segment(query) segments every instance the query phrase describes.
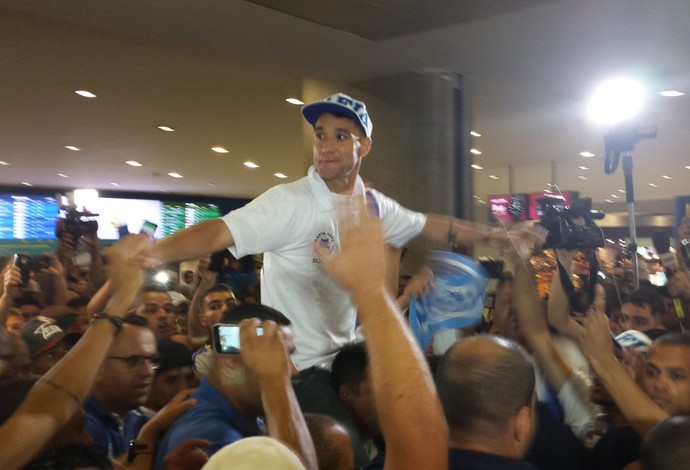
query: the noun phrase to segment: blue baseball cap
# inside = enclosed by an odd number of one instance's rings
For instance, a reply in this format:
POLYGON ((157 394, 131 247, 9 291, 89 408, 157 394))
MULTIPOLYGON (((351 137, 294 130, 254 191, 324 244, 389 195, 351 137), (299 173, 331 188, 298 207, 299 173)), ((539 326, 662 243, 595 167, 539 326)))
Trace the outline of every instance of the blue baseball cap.
POLYGON ((301 112, 305 119, 314 127, 318 118, 324 113, 329 112, 335 114, 344 115, 350 117, 362 126, 367 137, 371 137, 373 126, 366 109, 365 103, 354 99, 346 94, 341 93, 337 93, 323 99, 323 100, 310 103, 302 107, 301 112))

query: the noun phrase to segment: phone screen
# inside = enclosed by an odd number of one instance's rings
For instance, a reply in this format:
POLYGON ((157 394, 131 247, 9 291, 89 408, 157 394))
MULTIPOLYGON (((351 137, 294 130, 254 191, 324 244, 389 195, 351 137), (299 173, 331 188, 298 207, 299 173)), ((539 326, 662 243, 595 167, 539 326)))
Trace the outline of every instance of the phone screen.
POLYGON ((153 237, 155 232, 157 228, 157 224, 154 223, 149 221, 144 221, 140 233, 145 234, 151 237, 153 237))
MULTIPOLYGON (((228 324, 215 324, 212 329, 213 343, 215 352, 221 354, 240 354, 240 328, 238 325, 228 324)), ((257 335, 261 336, 263 333, 263 328, 257 326, 257 335)))

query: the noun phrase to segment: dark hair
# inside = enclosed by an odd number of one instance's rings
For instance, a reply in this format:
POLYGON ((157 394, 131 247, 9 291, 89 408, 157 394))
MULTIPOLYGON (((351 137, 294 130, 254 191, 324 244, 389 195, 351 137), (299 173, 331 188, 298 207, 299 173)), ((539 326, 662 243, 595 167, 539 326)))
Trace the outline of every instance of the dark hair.
POLYGON ((290 325, 291 323, 289 319, 282 313, 266 305, 254 303, 250 303, 237 306, 225 312, 222 318, 222 323, 236 324, 245 319, 256 318, 263 320, 270 320, 280 325, 290 325))
POLYGON ((670 332, 662 335, 655 339, 652 346, 679 346, 690 347, 690 337, 686 334, 678 332, 670 332))
POLYGON ((72 444, 61 446, 53 449, 47 453, 33 460, 22 469, 27 470, 80 470, 86 468, 96 470, 111 470, 113 466, 108 456, 100 451, 92 445, 82 444, 72 444))
POLYGON ((164 293, 169 295, 167 290, 164 286, 157 284, 145 284, 141 289, 141 293, 154 292, 164 293))
POLYGON ((489 435, 503 432, 507 421, 516 415, 522 407, 531 405, 535 387, 535 378, 531 360, 522 347, 512 341, 492 335, 478 335, 454 344, 443 356, 436 372, 436 382, 439 395, 449 426, 453 430, 468 432, 480 432, 489 435))
POLYGON ((350 119, 354 124, 357 129, 360 133, 362 137, 367 137, 366 131, 358 119, 353 118, 352 116, 347 114, 331 111, 326 111, 322 114, 328 113, 340 118, 350 119))
MULTIPOLYGON (((198 306, 202 308, 206 297, 210 294, 218 292, 226 292, 235 295, 234 291, 229 285, 220 283, 222 284, 216 284, 211 287, 204 292, 199 301, 201 305, 198 306)), ((203 308, 200 309, 203 310, 203 308)))
POLYGON ((690 416, 675 416, 659 423, 645 436, 641 448, 641 465, 643 470, 683 470, 687 468, 690 461, 690 447, 688 443, 690 439, 690 416))
POLYGON ((90 298, 82 297, 75 297, 67 302, 67 306, 73 309, 78 309, 84 307, 85 307, 89 304, 90 300, 90 298))
POLYGON ((342 347, 335 357, 331 369, 331 385, 337 395, 342 384, 356 390, 359 386, 367 377, 368 356, 365 343, 351 343, 342 347))
POLYGON ((638 289, 626 295, 623 299, 622 304, 630 303, 638 307, 648 306, 650 309, 652 314, 657 317, 664 313, 664 305, 659 295, 654 291, 646 289, 638 289))
POLYGON ((24 293, 24 294, 14 299, 13 305, 16 307, 20 307, 23 305, 33 305, 41 308, 43 307, 37 297, 31 293, 24 293))

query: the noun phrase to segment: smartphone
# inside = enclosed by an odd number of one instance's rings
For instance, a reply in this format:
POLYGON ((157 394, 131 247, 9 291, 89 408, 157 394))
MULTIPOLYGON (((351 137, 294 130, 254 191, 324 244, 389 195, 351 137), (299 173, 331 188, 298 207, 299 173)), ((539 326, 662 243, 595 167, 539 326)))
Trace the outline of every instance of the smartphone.
POLYGON ((26 287, 30 279, 30 273, 32 269, 33 260, 30 256, 22 254, 14 254, 13 259, 13 264, 19 268, 21 274, 22 282, 21 287, 26 287))
POLYGON ((140 232, 141 234, 145 234, 152 238, 153 238, 155 232, 158 226, 158 225, 150 221, 144 221, 143 224, 142 228, 140 232))
MULTIPOLYGON (((212 328, 212 336, 214 349, 217 354, 240 354, 241 350, 240 345, 240 329, 239 325, 231 324, 215 324, 212 328)), ((261 336, 263 333, 263 328, 257 326, 257 335, 261 336)))

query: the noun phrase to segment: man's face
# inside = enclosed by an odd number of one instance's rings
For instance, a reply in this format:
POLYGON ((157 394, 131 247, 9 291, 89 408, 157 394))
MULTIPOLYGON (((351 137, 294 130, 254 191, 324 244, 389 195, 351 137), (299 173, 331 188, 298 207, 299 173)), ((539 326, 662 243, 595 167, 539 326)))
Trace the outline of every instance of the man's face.
POLYGON ((99 372, 95 387, 95 393, 112 412, 122 414, 146 403, 154 376, 154 368, 152 364, 157 358, 156 340, 153 333, 147 328, 125 324, 114 341, 99 372))
POLYGON ((352 415, 360 433, 368 437, 374 436, 380 433, 380 429, 375 405, 371 380, 367 369, 367 378, 363 381, 355 388, 346 385, 340 390, 339 395, 352 415))
POLYGON ((503 283, 497 292, 496 295, 493 313, 493 323, 491 329, 491 333, 522 343, 522 335, 520 331, 514 301, 514 290, 512 281, 508 281, 503 283))
POLYGON ((141 302, 137 309, 137 314, 147 318, 149 326, 154 333, 159 341, 170 337, 173 333, 173 328, 175 309, 168 294, 164 292, 144 292, 142 296, 141 302))
POLYGON ((198 384, 198 380, 191 367, 184 367, 172 369, 157 373, 153 381, 151 392, 151 404, 153 409, 159 410, 168 403, 169 403, 176 393, 186 389, 195 388, 198 384))
POLYGON ((686 346, 664 345, 653 345, 649 349, 643 380, 646 393, 657 405, 672 416, 684 414, 690 414, 690 347, 686 346))
POLYGON ((185 283, 190 284, 194 282, 194 273, 191 271, 186 271, 183 275, 183 279, 185 283))
POLYGON ((361 159, 368 153, 371 145, 371 139, 361 135, 353 120, 345 117, 338 117, 329 113, 324 113, 318 118, 314 127, 313 157, 315 169, 324 181, 328 182, 345 178, 356 176, 361 159))
POLYGON ((200 317, 200 324, 209 328, 215 324, 220 322, 224 313, 236 305, 237 305, 237 301, 233 292, 223 291, 208 293, 203 300, 203 311, 200 317))
POLYGON ((643 304, 643 306, 638 306, 631 303, 624 303, 621 308, 621 313, 620 322, 624 331, 629 330, 636 330, 642 332, 664 327, 652 313, 651 307, 647 304, 643 304))

